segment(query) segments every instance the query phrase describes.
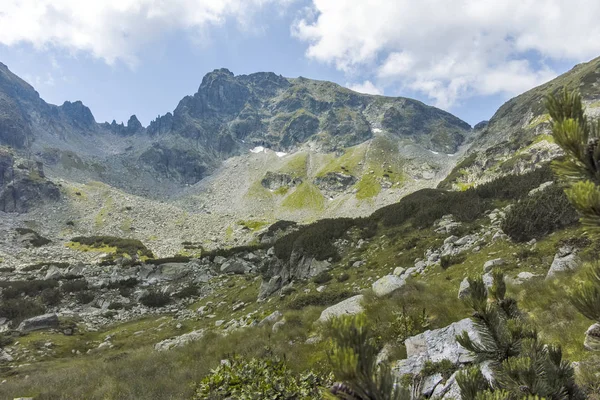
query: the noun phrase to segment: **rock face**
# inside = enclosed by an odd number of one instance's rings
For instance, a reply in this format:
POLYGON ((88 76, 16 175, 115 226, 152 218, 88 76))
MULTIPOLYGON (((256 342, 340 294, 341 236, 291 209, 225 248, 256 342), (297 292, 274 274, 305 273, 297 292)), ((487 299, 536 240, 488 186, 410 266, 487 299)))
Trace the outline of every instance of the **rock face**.
POLYGON ((343 192, 347 190, 357 182, 357 178, 351 175, 347 174, 331 172, 321 177, 317 177, 313 183, 322 190, 326 192, 343 192))
POLYGON ((58 187, 53 183, 47 180, 44 173, 42 164, 40 162, 18 159, 10 153, 0 148, 0 211, 7 212, 14 212, 23 213, 28 211, 35 206, 45 202, 54 202, 60 199, 60 193, 58 187))
POLYGON ((406 284, 406 280, 396 275, 387 275, 374 282, 372 286, 372 290, 377 297, 382 297, 388 295, 401 288, 406 284))
POLYGON ((353 315, 361 313, 363 310, 362 302, 364 297, 363 295, 357 295, 325 309, 322 313, 318 321, 321 322, 325 322, 332 318, 344 315, 353 315))
POLYGON ((39 330, 50 329, 57 328, 59 323, 58 316, 55 314, 45 314, 43 315, 24 320, 18 327, 17 330, 23 333, 39 330))
POLYGON ((456 336, 460 334, 464 331, 468 332, 469 336, 477 343, 480 339, 473 325, 472 319, 465 319, 440 329, 427 331, 421 334, 408 338, 405 342, 407 353, 407 358, 398 362, 394 370, 400 376, 410 373, 415 374, 419 372, 426 361, 438 362, 442 360, 447 359, 456 364, 464 364, 473 361, 472 355, 465 349, 460 346, 456 340, 456 336))
POLYGON ((585 337, 584 346, 587 350, 594 351, 600 351, 600 323, 596 323, 589 327, 589 328, 586 332, 585 337))
POLYGON ((574 270, 580 265, 580 261, 576 253, 577 253, 575 249, 569 246, 562 246, 558 251, 555 256, 547 275, 546 278, 547 279, 553 278, 557 273, 574 270))
POLYGON ((293 177, 289 174, 279 173, 269 171, 261 181, 262 186, 270 190, 277 190, 283 187, 288 187, 286 188, 294 187, 302 183, 302 179, 293 177))
POLYGON ((168 339, 162 341, 154 345, 154 349, 157 351, 165 351, 170 350, 177 347, 181 347, 186 345, 194 341, 200 340, 204 335, 204 330, 196 330, 183 335, 168 339))
POLYGON ((483 267, 483 271, 484 273, 488 273, 492 271, 495 267, 504 265, 505 263, 504 259, 499 258, 497 259, 489 260, 485 263, 483 267))

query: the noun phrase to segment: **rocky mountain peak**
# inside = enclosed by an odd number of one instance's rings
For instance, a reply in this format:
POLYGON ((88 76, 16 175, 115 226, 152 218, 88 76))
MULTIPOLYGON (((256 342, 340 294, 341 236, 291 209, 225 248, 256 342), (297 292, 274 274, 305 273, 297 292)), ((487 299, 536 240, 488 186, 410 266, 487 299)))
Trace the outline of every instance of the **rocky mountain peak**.
POLYGON ((69 101, 65 101, 62 106, 60 106, 61 111, 75 124, 82 128, 93 129, 95 126, 96 122, 91 110, 80 101, 71 102, 69 101))

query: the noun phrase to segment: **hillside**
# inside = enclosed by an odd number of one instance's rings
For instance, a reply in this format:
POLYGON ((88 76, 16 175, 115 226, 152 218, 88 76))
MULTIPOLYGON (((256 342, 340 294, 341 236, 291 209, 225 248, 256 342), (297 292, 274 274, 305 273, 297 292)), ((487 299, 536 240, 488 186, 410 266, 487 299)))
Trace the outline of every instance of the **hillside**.
POLYGON ((600 114, 600 57, 585 63, 577 65, 569 71, 545 84, 524 93, 510 100, 500 107, 487 124, 482 124, 475 139, 461 162, 444 182, 441 187, 465 188, 482 181, 509 173, 519 173, 527 170, 541 162, 549 161, 561 154, 558 148, 553 142, 549 128, 549 117, 544 108, 543 102, 544 96, 564 90, 577 90, 581 93, 588 116, 597 118, 600 114))

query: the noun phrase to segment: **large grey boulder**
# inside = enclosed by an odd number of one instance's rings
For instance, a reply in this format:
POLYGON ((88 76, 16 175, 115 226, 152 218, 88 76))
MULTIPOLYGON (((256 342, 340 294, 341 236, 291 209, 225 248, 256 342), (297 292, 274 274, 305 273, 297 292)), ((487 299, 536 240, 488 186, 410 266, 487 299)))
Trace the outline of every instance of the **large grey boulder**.
POLYGON ((558 273, 567 271, 571 271, 577 269, 580 264, 580 260, 577 255, 577 251, 572 247, 568 246, 562 246, 555 255, 554 259, 546 277, 546 279, 552 278, 558 273))
POLYGON ((470 286, 469 281, 467 277, 465 277, 461 283, 459 288, 458 297, 460 299, 467 298, 470 294, 470 286))
POLYGON ((433 330, 429 330, 418 335, 406 339, 405 343, 407 354, 407 358, 398 362, 394 370, 399 376, 410 373, 413 374, 418 374, 426 361, 438 362, 442 360, 447 359, 456 364, 465 364, 473 361, 473 355, 456 342, 456 336, 461 334, 464 330, 475 343, 480 343, 480 338, 471 319, 467 318, 452 324, 444 328, 433 330))
POLYGON ((0 364, 2 363, 11 362, 13 361, 13 357, 5 351, 2 349, 0 349, 0 364))
POLYGON ((505 264, 504 260, 500 258, 495 259, 486 261, 483 267, 483 272, 486 273, 491 272, 494 267, 501 266, 505 264))
POLYGON ((362 295, 356 295, 341 302, 325 309, 322 313, 318 321, 321 322, 326 322, 332 318, 344 315, 353 315, 361 313, 364 309, 363 308, 362 303, 364 296, 362 295))
POLYGON ((280 311, 276 310, 271 314, 263 319, 258 324, 259 327, 262 326, 275 323, 280 320, 283 316, 283 315, 280 311))
POLYGON ((387 275, 374 282, 372 286, 372 290, 377 297, 382 297, 388 295, 401 288, 406 285, 406 280, 396 275, 387 275))
POLYGON ((587 350, 594 351, 600 351, 600 323, 595 323, 589 327, 585 334, 584 346, 587 350))
POLYGON ((17 330, 23 333, 39 330, 50 329, 57 328, 59 324, 58 316, 53 313, 38 316, 22 321, 17 330))
POLYGON ((223 274, 224 273, 245 274, 250 272, 254 269, 254 265, 248 262, 237 258, 233 258, 235 259, 228 260, 221 265, 220 270, 223 274))
POLYGON ((154 349, 157 351, 166 351, 177 347, 181 347, 186 345, 194 341, 200 340, 204 335, 204 331, 205 330, 201 329, 184 334, 173 338, 167 339, 155 344, 154 349))

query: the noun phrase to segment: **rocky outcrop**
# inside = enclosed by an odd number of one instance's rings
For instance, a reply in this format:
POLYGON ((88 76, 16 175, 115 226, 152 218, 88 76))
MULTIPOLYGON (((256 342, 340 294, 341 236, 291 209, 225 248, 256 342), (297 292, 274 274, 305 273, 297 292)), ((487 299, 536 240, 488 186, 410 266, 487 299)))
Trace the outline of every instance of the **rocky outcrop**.
POLYGON ((387 275, 374 282, 372 286, 373 293, 378 297, 383 297, 392 293, 401 288, 405 286, 406 280, 400 276, 392 275, 387 275))
POLYGON ((155 344, 154 349, 157 351, 167 351, 178 347, 182 347, 192 342, 197 341, 203 338, 205 331, 201 329, 184 334, 173 338, 167 339, 155 344))
POLYGON ((314 184, 322 190, 326 192, 344 192, 346 191, 357 182, 357 178, 351 175, 342 173, 335 172, 331 172, 324 175, 325 176, 318 177, 314 180, 314 184))
POLYGON ((0 148, 0 211, 9 213, 14 212, 25 213, 37 205, 47 202, 53 202, 60 199, 60 192, 57 186, 53 183, 45 178, 42 163, 28 160, 18 159, 10 153, 0 148))
POLYGON ((269 171, 261 181, 261 185, 266 188, 270 190, 277 190, 283 187, 289 188, 294 187, 302 183, 302 179, 293 176, 289 174, 273 172, 269 171))
POLYGON ((562 246, 556 253, 550 268, 547 274, 546 279, 551 279, 559 273, 574 270, 579 267, 580 263, 580 259, 577 255, 577 250, 570 246, 562 246))
POLYGON ((321 322, 325 322, 333 318, 338 317, 344 315, 353 315, 361 313, 363 310, 362 302, 364 297, 363 295, 357 295, 327 308, 322 312, 318 321, 321 322))
POLYGON ((475 328, 471 319, 465 319, 440 329, 430 330, 418 335, 406 339, 405 343, 407 354, 407 359, 399 361, 394 369, 395 373, 399 376, 406 374, 418 374, 421 370, 426 361, 437 362, 446 359, 457 365, 469 363, 473 361, 473 356, 456 341, 456 336, 461 334, 464 330, 475 343, 480 343, 480 338, 475 328))
POLYGON ((24 320, 16 329, 22 333, 26 333, 38 330, 53 329, 58 327, 59 323, 58 316, 55 314, 46 314, 24 320))

